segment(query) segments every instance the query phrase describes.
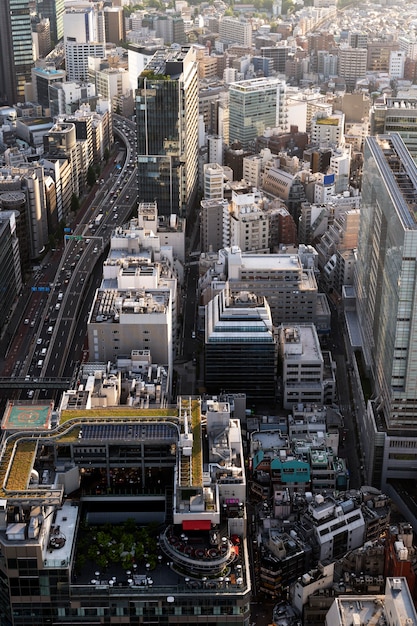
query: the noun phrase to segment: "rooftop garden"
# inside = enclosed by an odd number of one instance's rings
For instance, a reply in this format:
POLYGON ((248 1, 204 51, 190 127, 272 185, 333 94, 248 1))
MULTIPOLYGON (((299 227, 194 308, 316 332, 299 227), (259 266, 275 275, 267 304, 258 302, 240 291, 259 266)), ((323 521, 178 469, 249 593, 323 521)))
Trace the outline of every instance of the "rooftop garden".
POLYGON ((176 407, 163 409, 138 409, 127 407, 113 407, 109 408, 103 408, 79 410, 66 410, 62 412, 60 420, 61 425, 70 420, 77 418, 102 418, 103 420, 107 418, 117 419, 118 418, 122 420, 127 417, 140 419, 145 418, 178 417, 178 410, 176 407))
POLYGON ((37 440, 31 441, 23 441, 18 443, 14 454, 5 486, 6 489, 12 491, 19 491, 27 488, 29 474, 33 466, 35 452, 37 444, 37 440))
POLYGON ((142 527, 138 527, 134 519, 130 518, 119 524, 90 525, 85 521, 81 522, 77 548, 75 569, 78 575, 82 574, 85 568, 92 572, 98 569, 102 572, 117 564, 122 566, 124 570, 130 570, 139 565, 148 566, 150 570, 155 568, 158 562, 157 524, 152 524, 142 527))
POLYGON ((319 125, 339 126, 339 120, 338 118, 330 117, 326 117, 324 118, 320 118, 316 120, 316 124, 319 125))
POLYGON ((193 485, 202 485, 202 468, 203 464, 202 453, 201 430, 200 402, 197 400, 192 401, 191 422, 191 426, 193 437, 192 462, 192 475, 193 485))

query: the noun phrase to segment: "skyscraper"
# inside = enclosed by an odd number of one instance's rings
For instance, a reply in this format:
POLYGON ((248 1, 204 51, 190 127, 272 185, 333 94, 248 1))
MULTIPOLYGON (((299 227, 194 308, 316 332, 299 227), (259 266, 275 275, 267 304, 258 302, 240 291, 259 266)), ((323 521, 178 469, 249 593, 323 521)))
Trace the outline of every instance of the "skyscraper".
POLYGON ((282 131, 286 129, 284 103, 285 83, 277 78, 266 78, 262 77, 229 84, 229 137, 230 145, 237 140, 245 150, 263 133, 266 128, 278 128, 282 131))
POLYGON ((0 102, 11 105, 25 100, 24 88, 26 83, 31 81, 31 71, 33 64, 32 31, 29 4, 27 0, 1 0, 0 5, 0 102))
POLYGON ((386 485, 397 479, 417 476, 417 350, 417 301, 416 292, 417 270, 417 167, 399 134, 366 138, 364 158, 364 170, 356 281, 357 307, 363 345, 363 357, 373 383, 373 400, 369 402, 367 412, 360 424, 369 482, 386 485))
POLYGON ((37 13, 43 18, 49 18, 50 23, 51 39, 55 44, 63 38, 63 15, 65 11, 64 0, 37 0, 37 13))
POLYGON ((136 93, 136 108, 138 155, 138 199, 142 202, 158 201, 158 209, 161 215, 176 213, 184 216, 189 213, 196 193, 198 178, 198 81, 197 64, 194 49, 171 49, 157 51, 138 78, 138 89, 136 93))

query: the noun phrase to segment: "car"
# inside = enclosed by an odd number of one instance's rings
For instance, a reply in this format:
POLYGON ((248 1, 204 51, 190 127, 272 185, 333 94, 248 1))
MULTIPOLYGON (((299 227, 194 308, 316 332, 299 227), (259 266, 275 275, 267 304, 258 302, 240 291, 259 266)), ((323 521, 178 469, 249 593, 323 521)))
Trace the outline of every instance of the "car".
POLYGON ((98 252, 98 248, 96 246, 93 251, 93 253, 97 253, 98 252))
POLYGON ((27 325, 29 324, 29 319, 27 318, 24 320, 24 324, 27 325))
POLYGON ((37 340, 37 345, 40 345, 42 343, 42 339, 40 336, 37 340))
POLYGON ((192 331, 192 339, 195 339, 196 337, 196 335, 195 331, 192 331))
POLYGON ((28 395, 29 398, 32 398, 34 394, 34 390, 29 390, 27 395, 28 395))

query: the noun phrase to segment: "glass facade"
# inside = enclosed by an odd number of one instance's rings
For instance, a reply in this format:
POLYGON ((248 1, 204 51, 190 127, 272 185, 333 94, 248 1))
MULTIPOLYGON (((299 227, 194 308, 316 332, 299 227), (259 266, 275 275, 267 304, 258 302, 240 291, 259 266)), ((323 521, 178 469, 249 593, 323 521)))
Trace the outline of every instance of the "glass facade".
POLYGON ((0 4, 0 100, 10 105, 24 101, 24 88, 26 83, 31 81, 31 71, 33 64, 32 31, 29 4, 26 0, 3 0, 0 4))
POLYGON ((51 38, 55 44, 63 38, 63 15, 65 11, 64 0, 38 0, 37 7, 38 14, 39 14, 44 18, 50 18, 51 38))
POLYGON ((142 202, 158 202, 158 213, 165 216, 174 213, 186 215, 195 196, 198 176, 198 83, 197 68, 192 51, 178 53, 159 51, 152 59, 145 70, 138 78, 138 89, 136 93, 137 142, 138 146, 138 199, 142 202), (172 59, 174 53, 176 58, 172 59))
POLYGON ((14 302, 21 287, 21 282, 20 273, 18 274, 15 257, 17 253, 14 250, 17 244, 16 239, 16 233, 11 232, 9 218, 3 222, 0 219, 0 296, 0 330, 6 325, 12 303, 14 302))
POLYGON ((262 135, 266 128, 275 128, 281 125, 283 104, 280 94, 283 87, 281 81, 277 79, 266 79, 262 78, 230 84, 229 95, 229 142, 239 141, 244 149, 248 149, 258 136, 262 135))
POLYGON ((417 215, 414 210, 415 204, 410 201, 417 193, 417 168, 398 134, 379 138, 368 138, 366 143, 360 229, 358 244, 357 278, 356 282, 359 317, 363 334, 366 359, 370 366, 375 384, 375 391, 388 428, 417 428, 417 330, 415 325, 416 313, 417 215))

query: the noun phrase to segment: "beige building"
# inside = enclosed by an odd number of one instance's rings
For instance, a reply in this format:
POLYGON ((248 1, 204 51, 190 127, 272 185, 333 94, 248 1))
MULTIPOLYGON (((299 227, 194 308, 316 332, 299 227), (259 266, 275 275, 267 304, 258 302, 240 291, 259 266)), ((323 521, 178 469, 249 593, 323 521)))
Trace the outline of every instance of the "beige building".
POLYGON ((354 88, 358 79, 359 80, 365 78, 367 69, 367 57, 368 53, 366 48, 353 48, 344 44, 338 51, 339 65, 338 69, 339 77, 345 80, 346 86, 349 88, 354 88))
POLYGON ((268 215, 263 211, 262 204, 254 193, 249 193, 239 194, 232 191, 232 199, 230 207, 230 246, 238 246, 243 252, 258 251, 269 252, 268 244, 269 240, 269 222, 268 215))

